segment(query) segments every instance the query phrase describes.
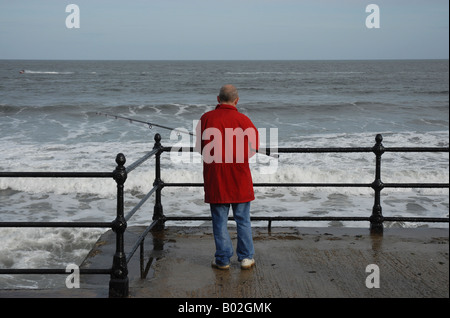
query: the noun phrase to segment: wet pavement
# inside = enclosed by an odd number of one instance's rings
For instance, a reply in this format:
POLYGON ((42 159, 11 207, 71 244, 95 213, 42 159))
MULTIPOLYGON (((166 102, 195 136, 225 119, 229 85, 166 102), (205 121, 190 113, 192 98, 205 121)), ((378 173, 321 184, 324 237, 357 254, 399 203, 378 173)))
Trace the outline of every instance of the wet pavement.
MULTIPOLYGON (((168 226, 164 231, 149 233, 145 241, 144 261, 143 268, 147 270, 146 278, 140 278, 139 248, 128 264, 129 292, 131 298, 349 298, 449 298, 449 230, 424 228, 408 229, 393 228, 385 230, 383 235, 372 235, 368 229, 356 228, 313 228, 305 227, 273 228, 270 232, 265 228, 254 228, 254 238, 256 266, 249 270, 241 270, 235 255, 229 270, 220 270, 210 267, 215 250, 211 227, 176 227, 168 226)), ((109 275, 82 275, 79 289, 0 290, 0 297, 80 297, 85 298, 108 297, 109 275)), ((111 266, 115 247, 115 234, 109 230, 101 236, 83 263, 80 268, 106 268, 111 266)), ((129 227, 125 235, 125 251, 129 250, 145 227, 129 227)), ((236 229, 230 226, 230 233, 236 246, 236 229)))

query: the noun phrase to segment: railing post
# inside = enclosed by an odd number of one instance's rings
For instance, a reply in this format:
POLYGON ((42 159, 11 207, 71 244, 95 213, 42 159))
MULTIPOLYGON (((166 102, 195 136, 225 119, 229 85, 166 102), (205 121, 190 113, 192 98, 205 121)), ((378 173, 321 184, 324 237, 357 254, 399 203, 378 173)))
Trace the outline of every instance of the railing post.
POLYGON ((383 234, 383 220, 382 209, 380 201, 381 191, 385 186, 381 180, 381 157, 384 152, 384 147, 382 144, 383 139, 381 134, 377 134, 375 139, 376 143, 372 149, 372 150, 376 156, 376 160, 375 179, 371 186, 375 192, 374 200, 374 204, 370 218, 370 229, 371 233, 376 234, 383 234))
MULTIPOLYGON (((156 232, 164 229, 164 218, 163 209, 161 201, 161 194, 163 183, 161 180, 161 174, 160 159, 162 151, 161 150, 156 153, 155 158, 155 179, 153 185, 154 186, 158 185, 159 186, 155 193, 155 203, 154 207, 153 220, 159 220, 158 224, 153 228, 156 232)), ((155 134, 154 141, 155 139, 154 149, 161 149, 162 147, 161 142, 161 138, 160 134, 155 134)))
POLYGON ((126 168, 124 166, 126 159, 122 153, 119 153, 116 157, 117 166, 113 173, 113 177, 117 184, 117 214, 116 218, 112 223, 112 229, 116 234, 116 251, 113 260, 112 270, 109 285, 109 297, 128 297, 129 289, 129 285, 128 272, 125 252, 124 249, 124 233, 127 226, 127 223, 124 217, 124 184, 127 178, 126 168))

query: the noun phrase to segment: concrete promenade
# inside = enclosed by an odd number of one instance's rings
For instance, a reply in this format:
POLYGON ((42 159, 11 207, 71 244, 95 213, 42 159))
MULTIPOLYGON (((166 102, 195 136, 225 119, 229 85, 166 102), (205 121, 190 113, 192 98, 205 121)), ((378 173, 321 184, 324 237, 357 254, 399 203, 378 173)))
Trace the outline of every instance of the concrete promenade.
MULTIPOLYGON (((163 232, 149 233, 145 241, 145 264, 151 259, 146 279, 140 279, 139 248, 128 265, 131 298, 365 298, 449 298, 449 229, 386 229, 383 235, 371 235, 367 228, 339 228, 327 227, 319 228, 299 227, 281 228, 273 227, 270 233, 266 228, 254 228, 254 237, 256 266, 250 270, 241 270, 235 256, 229 271, 213 269, 210 264, 214 254, 214 243, 211 227, 173 227, 169 225, 163 232), (368 288, 366 282, 376 283, 375 272, 366 268, 371 264, 376 265, 379 275, 379 288, 368 288)), ((40 290, 0 290, 0 297, 81 297, 85 298, 108 297, 109 275, 82 275, 80 289, 40 290)), ((87 268, 103 268, 111 266, 115 247, 115 234, 109 231, 102 235, 81 266, 87 268)), ((125 235, 125 249, 127 253, 144 227, 129 227, 125 235)), ((236 242, 235 228, 229 227, 235 246, 236 242)))

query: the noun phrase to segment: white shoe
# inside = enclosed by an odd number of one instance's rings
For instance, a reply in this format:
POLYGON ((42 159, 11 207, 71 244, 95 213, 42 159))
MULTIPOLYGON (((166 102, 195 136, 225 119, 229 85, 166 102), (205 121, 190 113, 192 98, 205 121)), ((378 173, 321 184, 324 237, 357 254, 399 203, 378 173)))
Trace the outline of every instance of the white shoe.
POLYGON ((255 261, 254 259, 250 259, 246 258, 241 261, 241 269, 249 269, 255 265, 255 261))

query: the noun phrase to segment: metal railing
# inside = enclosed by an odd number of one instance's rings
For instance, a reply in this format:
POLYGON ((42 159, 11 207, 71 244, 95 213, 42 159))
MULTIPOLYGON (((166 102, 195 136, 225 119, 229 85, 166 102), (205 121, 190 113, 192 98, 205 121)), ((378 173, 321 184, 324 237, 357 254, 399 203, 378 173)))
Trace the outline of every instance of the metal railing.
MULTIPOLYGON (((325 216, 274 217, 270 216, 258 217, 252 217, 251 219, 257 221, 269 221, 268 227, 270 231, 272 221, 370 221, 370 229, 372 233, 383 233, 383 221, 420 222, 449 222, 449 218, 417 217, 385 217, 382 215, 381 198, 381 191, 385 188, 449 188, 449 183, 383 183, 381 179, 381 157, 386 152, 449 152, 449 147, 395 147, 385 148, 382 143, 383 139, 382 135, 378 134, 375 138, 376 144, 372 147, 338 147, 332 148, 328 147, 324 148, 280 148, 272 149, 268 148, 261 151, 267 155, 285 153, 374 153, 376 157, 375 172, 375 180, 371 183, 254 183, 254 187, 341 187, 372 188, 375 194, 374 199, 374 203, 371 215, 366 217, 347 217, 341 216, 337 217, 325 216)), ((201 187, 204 183, 163 183, 162 187, 201 187)), ((165 220, 211 220, 211 217, 166 217, 165 220)), ((194 152, 194 147, 163 147, 162 151, 185 151, 194 152)))
MULTIPOLYGON (((162 217, 157 211, 157 205, 155 205, 155 212, 151 223, 138 238, 131 250, 128 254, 125 253, 124 244, 124 234, 129 220, 155 192, 159 194, 159 206, 161 206, 160 202, 161 194, 160 178, 155 179, 153 187, 127 215, 124 214, 124 184, 127 178, 128 174, 150 158, 155 156, 158 170, 161 151, 160 136, 158 135, 154 137, 156 142, 152 151, 151 151, 126 168, 125 166, 126 160, 125 156, 121 153, 117 154, 116 159, 117 166, 114 171, 110 172, 0 172, 0 178, 110 178, 114 179, 117 185, 117 203, 116 218, 111 222, 0 222, 0 228, 13 227, 17 228, 34 227, 40 227, 57 228, 61 227, 82 228, 110 228, 116 233, 116 247, 112 262, 112 266, 108 268, 79 268, 79 274, 110 274, 109 289, 109 297, 127 297, 129 293, 129 289, 128 270, 127 265, 139 246, 141 249, 141 268, 143 265, 143 252, 145 238, 150 230, 163 228, 162 217)), ((67 274, 66 269, 44 269, 40 268, 26 269, 13 269, 0 269, 0 274, 67 274)), ((157 171, 155 175, 160 176, 160 171, 157 171)))
MULTIPOLYGON (((116 248, 111 267, 99 269, 81 268, 80 274, 110 274, 109 291, 109 297, 127 297, 129 292, 128 269, 127 265, 139 247, 140 255, 141 277, 145 277, 149 266, 144 266, 144 242, 148 233, 153 230, 162 230, 166 221, 181 221, 211 220, 211 217, 182 217, 174 216, 166 217, 163 212, 161 197, 161 192, 164 187, 201 187, 204 183, 164 183, 161 178, 161 153, 171 151, 194 151, 193 147, 182 148, 176 147, 162 147, 161 142, 161 136, 156 133, 154 148, 141 158, 125 168, 126 158, 120 152, 116 157, 117 166, 113 172, 0 172, 0 178, 113 178, 117 185, 117 205, 116 218, 111 222, 0 222, 0 228, 9 227, 74 227, 97 228, 110 228, 116 233, 116 248), (152 188, 128 214, 124 215, 124 185, 128 175, 130 173, 155 155, 155 179, 152 188), (124 236, 128 221, 144 204, 155 193, 155 200, 152 221, 138 237, 130 251, 126 255, 124 247, 124 236)), ((449 183, 383 183, 381 179, 381 158, 384 152, 449 152, 449 147, 424 147, 420 148, 404 147, 385 148, 382 144, 382 135, 376 135, 376 144, 372 147, 332 148, 277 148, 276 153, 352 153, 374 153, 376 158, 375 169, 375 180, 371 183, 255 183, 254 187, 365 187, 372 188, 375 193, 373 206, 371 215, 366 217, 331 217, 309 216, 285 217, 275 216, 251 217, 252 221, 268 221, 269 231, 273 221, 370 221, 370 232, 383 234, 383 221, 424 222, 449 222, 449 218, 413 217, 384 217, 382 213, 381 200, 381 191, 385 188, 449 188, 449 183)), ((68 274, 64 269, 0 269, 0 274, 68 274)), ((266 149, 265 154, 271 154, 274 149, 266 149)))

